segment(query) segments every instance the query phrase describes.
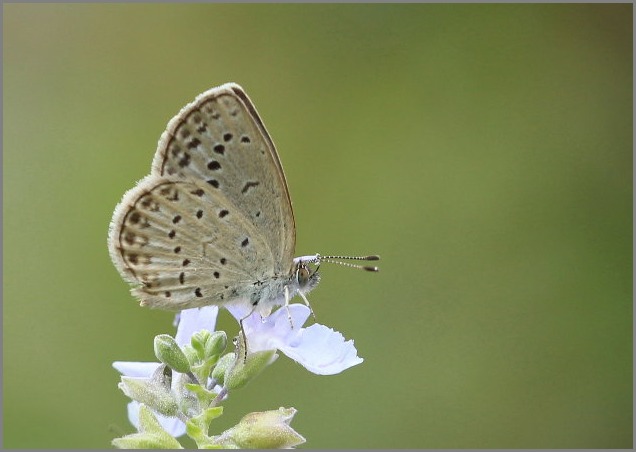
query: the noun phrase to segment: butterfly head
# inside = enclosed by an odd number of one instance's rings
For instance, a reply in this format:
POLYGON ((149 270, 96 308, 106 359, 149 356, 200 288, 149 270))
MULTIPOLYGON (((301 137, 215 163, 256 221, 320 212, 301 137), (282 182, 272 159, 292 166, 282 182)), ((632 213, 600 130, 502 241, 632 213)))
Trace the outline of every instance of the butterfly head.
POLYGON ((294 266, 293 275, 294 281, 301 292, 306 293, 312 290, 317 285, 320 280, 320 276, 318 272, 320 265, 319 260, 315 259, 315 256, 308 256, 294 259, 294 266), (310 264, 315 264, 315 266, 310 266, 310 264))
POLYGON ((306 293, 313 289, 317 285, 320 280, 320 276, 318 272, 321 262, 325 262, 337 264, 373 272, 379 271, 378 267, 374 266, 359 265, 340 261, 343 259, 348 260, 371 261, 379 260, 379 256, 375 255, 367 256, 323 256, 316 254, 317 255, 299 257, 294 259, 293 275, 294 281, 301 292, 306 293), (312 263, 315 267, 310 266, 312 263))

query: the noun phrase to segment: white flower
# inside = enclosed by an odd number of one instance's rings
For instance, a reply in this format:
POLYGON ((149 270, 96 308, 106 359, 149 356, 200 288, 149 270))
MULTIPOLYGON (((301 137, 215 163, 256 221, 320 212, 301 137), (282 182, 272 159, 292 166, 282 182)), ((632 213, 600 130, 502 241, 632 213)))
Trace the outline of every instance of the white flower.
MULTIPOLYGON (((179 315, 179 321, 175 340, 180 347, 190 343, 190 338, 194 333, 203 329, 214 331, 218 312, 218 308, 213 306, 202 308, 195 308, 181 311, 179 315)), ((156 362, 129 362, 117 361, 113 363, 113 367, 125 376, 143 378, 150 378, 154 372, 161 364, 156 362)), ((153 412, 164 429, 174 437, 182 436, 186 432, 185 424, 175 417, 169 417, 153 412)), ((128 417, 133 426, 138 429, 139 425, 139 402, 133 401, 128 404, 128 417)), ((172 379, 173 388, 177 379, 172 379)))
MULTIPOLYGON (((304 367, 311 372, 320 375, 330 375, 337 374, 364 361, 358 355, 352 340, 345 341, 342 334, 324 325, 314 324, 306 328, 302 328, 310 314, 310 310, 303 304, 289 304, 289 310, 294 328, 290 323, 286 308, 282 307, 263 319, 255 312, 243 321, 247 339, 249 351, 278 350, 304 367)), ((193 334, 203 329, 214 331, 219 308, 213 306, 183 310, 178 316, 178 324, 175 340, 180 347, 190 343, 190 339, 193 334)), ((126 377, 150 378, 160 364, 155 362, 128 362, 118 361, 113 363, 113 367, 126 377)), ((164 429, 174 437, 179 437, 185 433, 185 424, 175 417, 168 417, 155 413, 158 420, 164 429)), ((138 429, 139 402, 133 401, 128 404, 128 416, 131 423, 138 429)), ((237 320, 242 318, 249 312, 249 308, 229 307, 228 309, 237 320)), ((176 378, 171 381, 174 389, 176 378)))
MULTIPOLYGON (((357 351, 353 344, 353 340, 345 341, 342 334, 324 325, 314 324, 306 328, 301 328, 310 315, 310 311, 304 304, 289 304, 289 310, 294 328, 290 323, 286 307, 281 307, 263 320, 258 313, 254 313, 243 322, 247 337, 249 352, 276 349, 297 362, 311 372, 320 375, 330 375, 337 374, 364 361, 357 355, 357 351)), ((238 319, 245 315, 245 311, 239 308, 231 307, 227 309, 238 319)))

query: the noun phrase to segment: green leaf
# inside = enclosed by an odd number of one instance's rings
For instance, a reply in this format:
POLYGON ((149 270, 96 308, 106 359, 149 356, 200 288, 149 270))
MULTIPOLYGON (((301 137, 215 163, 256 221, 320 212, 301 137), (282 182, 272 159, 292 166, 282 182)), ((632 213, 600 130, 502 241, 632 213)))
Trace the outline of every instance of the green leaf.
POLYGON ((202 407, 208 407, 212 401, 216 398, 218 394, 216 392, 208 390, 200 385, 196 384, 190 384, 185 384, 185 388, 195 394, 199 402, 202 407))
POLYGON ((118 438, 112 439, 112 445, 117 448, 122 449, 183 449, 180 443, 170 436, 173 441, 167 441, 162 437, 158 435, 146 433, 137 433, 118 438))
POLYGON ((139 431, 148 433, 159 434, 163 433, 167 434, 150 409, 145 405, 141 404, 139 408, 139 431))
POLYGON ((181 449, 182 447, 178 441, 165 431, 156 418, 153 413, 146 405, 141 404, 139 410, 139 433, 137 433, 114 439, 112 443, 116 448, 137 449, 181 449))
POLYGON ((218 354, 217 356, 213 356, 202 361, 196 364, 191 367, 193 373, 196 375, 200 382, 206 382, 211 373, 212 369, 218 360, 218 354))
POLYGON ((213 407, 203 411, 201 414, 193 417, 186 422, 186 432, 192 439, 196 441, 200 448, 202 445, 209 446, 205 448, 217 448, 216 443, 208 435, 209 428, 212 420, 220 416, 223 411, 223 407, 213 407))

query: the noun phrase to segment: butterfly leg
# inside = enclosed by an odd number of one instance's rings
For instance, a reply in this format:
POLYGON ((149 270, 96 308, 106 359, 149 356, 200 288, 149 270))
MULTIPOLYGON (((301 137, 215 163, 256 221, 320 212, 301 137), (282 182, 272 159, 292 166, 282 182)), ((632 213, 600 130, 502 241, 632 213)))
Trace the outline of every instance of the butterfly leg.
MULTIPOLYGON (((248 316, 244 317, 239 320, 241 330, 240 335, 241 337, 242 335, 243 349, 243 359, 244 363, 246 362, 247 358, 247 349, 248 351, 247 345, 247 341, 245 332, 243 324, 243 320, 248 316)), ((237 352, 241 351, 240 350, 240 346, 238 351, 237 349, 237 352)))
POLYGON ((287 312, 288 319, 291 327, 293 330, 294 326, 292 320, 291 314, 289 308, 290 297, 289 290, 287 286, 286 285, 284 289, 285 299, 285 305, 284 305, 287 312))
MULTIPOLYGON (((239 320, 240 327, 241 331, 241 335, 243 340, 243 353, 244 363, 246 362, 248 350, 247 337, 246 333, 244 328, 243 321, 252 315, 256 309, 256 306, 254 306, 249 313, 240 319, 239 320)), ((240 352, 240 347, 239 350, 240 352)))
POLYGON ((310 305, 309 301, 308 300, 303 292, 299 290, 298 292, 306 305, 310 310, 312 316, 314 320, 314 322, 316 321, 316 317, 313 310, 310 305))

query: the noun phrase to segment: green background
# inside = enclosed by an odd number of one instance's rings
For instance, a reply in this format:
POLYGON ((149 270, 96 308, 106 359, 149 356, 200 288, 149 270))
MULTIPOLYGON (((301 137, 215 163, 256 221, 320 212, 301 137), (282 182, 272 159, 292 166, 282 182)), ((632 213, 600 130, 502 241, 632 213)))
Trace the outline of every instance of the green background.
MULTIPOLYGON (((242 85, 255 103, 277 145, 293 199, 298 231, 297 253, 381 254, 381 272, 376 275, 324 264, 322 284, 309 296, 319 321, 353 339, 365 363, 336 376, 315 376, 283 356, 245 389, 235 392, 225 405, 226 413, 213 427, 218 434, 248 412, 292 406, 299 410, 292 424, 316 448, 630 448, 632 438, 632 5, 35 5, 3 5, 4 218, 3 357, 4 446, 11 448, 105 448, 114 437, 131 431, 113 360, 153 360, 152 336, 172 331, 172 314, 139 308, 111 263, 106 248, 107 227, 119 197, 148 172, 157 141, 168 120, 201 91, 231 80, 242 85)), ((236 322, 224 311, 220 325, 231 334, 238 332, 236 322)))

